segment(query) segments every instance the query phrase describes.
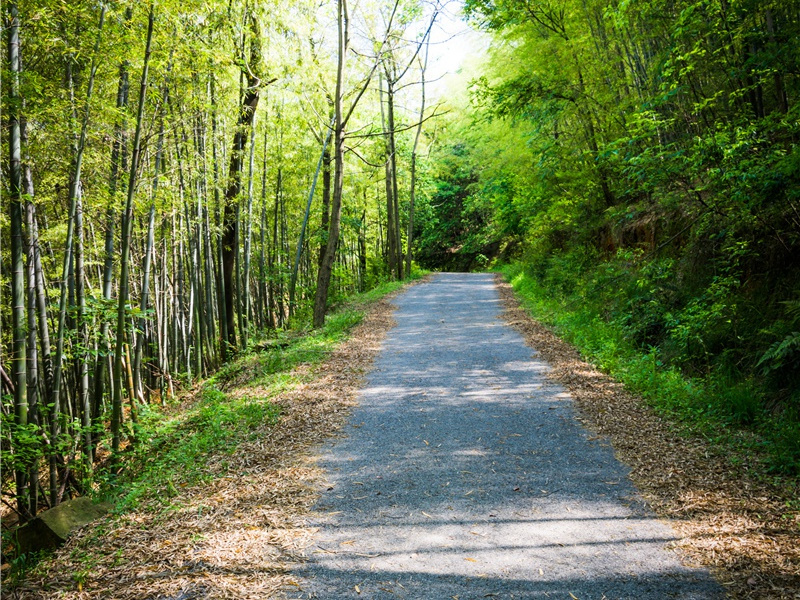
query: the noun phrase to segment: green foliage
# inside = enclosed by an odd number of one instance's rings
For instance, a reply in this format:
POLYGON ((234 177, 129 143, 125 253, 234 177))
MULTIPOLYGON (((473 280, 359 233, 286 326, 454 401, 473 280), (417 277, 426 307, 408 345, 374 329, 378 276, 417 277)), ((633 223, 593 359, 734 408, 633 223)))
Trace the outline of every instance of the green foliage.
POLYGON ((786 368, 795 368, 800 360, 800 332, 792 332, 783 339, 776 342, 770 346, 757 362, 756 366, 761 368, 765 375, 786 368))
POLYGON ((117 506, 118 511, 131 510, 146 500, 155 500, 163 504, 169 504, 171 498, 178 494, 178 488, 194 485, 212 476, 207 466, 209 459, 222 453, 233 453, 250 432, 261 425, 274 426, 278 421, 281 409, 262 398, 232 398, 221 392, 212 384, 206 383, 202 390, 200 400, 186 413, 171 416, 158 410, 144 409, 140 417, 139 438, 148 441, 134 447, 129 469, 120 478, 110 476, 103 487, 106 494, 118 494, 122 488, 126 491, 117 506))
MULTIPOLYGON (((620 291, 596 285, 605 278, 598 275, 599 267, 581 271, 578 264, 571 270, 565 267, 561 258, 544 275, 532 274, 519 262, 502 270, 534 317, 555 328, 556 332, 575 345, 592 361, 648 400, 654 407, 682 421, 685 425, 725 444, 732 444, 736 452, 754 452, 762 454, 766 470, 794 476, 800 472, 800 420, 796 417, 796 397, 770 412, 766 399, 774 393, 769 380, 759 379, 741 371, 728 354, 720 358, 702 375, 687 376, 681 368, 682 360, 672 360, 656 345, 641 345, 630 333, 630 314, 626 311, 617 311, 616 307, 628 305, 636 297, 628 294, 642 287, 638 285, 620 291), (744 427, 756 434, 756 438, 736 436, 736 432, 744 427)), ((690 303, 684 311, 688 318, 697 316, 697 303, 690 303)), ((712 329, 717 317, 712 312, 706 321, 712 329)), ((694 334, 703 338, 698 328, 694 334)))
POLYGON ((438 268, 448 270, 466 270, 478 266, 477 256, 494 253, 487 247, 493 242, 486 230, 490 216, 480 202, 478 196, 472 193, 474 185, 477 181, 473 154, 465 144, 458 144, 446 149, 447 154, 440 155, 440 169, 434 180, 434 189, 429 198, 418 203, 416 222, 419 228, 415 234, 417 247, 416 258, 425 268, 438 268))

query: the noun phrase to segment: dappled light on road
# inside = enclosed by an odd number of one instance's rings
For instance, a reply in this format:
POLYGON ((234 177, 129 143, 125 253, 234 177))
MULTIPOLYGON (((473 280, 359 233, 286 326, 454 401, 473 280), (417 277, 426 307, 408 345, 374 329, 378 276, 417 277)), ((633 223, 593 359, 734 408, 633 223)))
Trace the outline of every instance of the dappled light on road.
POLYGON ((706 572, 685 567, 668 547, 675 538, 669 527, 650 514, 630 483, 627 469, 615 460, 609 445, 577 424, 568 393, 545 377, 549 368, 499 316, 500 306, 490 275, 445 275, 412 289, 398 299, 397 326, 389 335, 346 431, 347 437, 324 449, 318 465, 328 472, 328 485, 317 506, 318 539, 309 550, 310 559, 298 597, 507 598, 607 598, 723 598, 722 592, 706 572))

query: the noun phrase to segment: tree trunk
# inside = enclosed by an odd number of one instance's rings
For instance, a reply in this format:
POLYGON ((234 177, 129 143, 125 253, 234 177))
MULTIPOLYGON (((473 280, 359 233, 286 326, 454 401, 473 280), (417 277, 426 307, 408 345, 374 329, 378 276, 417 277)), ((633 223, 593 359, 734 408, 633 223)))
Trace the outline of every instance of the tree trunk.
POLYGON ((425 77, 428 59, 430 38, 427 37, 425 43, 425 56, 422 62, 421 69, 421 101, 419 117, 414 142, 412 149, 411 164, 411 173, 409 203, 409 215, 407 233, 406 276, 410 278, 412 267, 413 253, 412 249, 414 229, 415 196, 416 190, 416 164, 417 150, 423 124, 426 98, 425 93, 425 77))
POLYGON ((268 130, 265 125, 264 142, 264 150, 261 185, 261 203, 262 207, 261 212, 260 235, 259 262, 259 310, 262 319, 261 326, 267 326, 274 327, 274 323, 271 318, 271 311, 269 308, 269 299, 268 295, 269 291, 267 281, 268 277, 266 263, 266 258, 265 254, 268 241, 266 237, 266 233, 268 225, 267 218, 267 150, 268 130))
POLYGON ((393 222, 389 223, 392 228, 395 246, 394 255, 396 260, 395 271, 395 277, 399 280, 403 279, 402 241, 401 236, 397 174, 396 148, 395 135, 394 110, 394 91, 393 82, 387 74, 387 109, 388 141, 389 143, 388 154, 389 167, 391 172, 391 185, 392 189, 391 198, 393 213, 393 222))
POLYGON ((99 29, 93 57, 79 138, 76 146, 69 193, 70 199, 65 253, 62 272, 57 341, 54 365, 51 418, 50 494, 51 506, 55 506, 60 501, 60 492, 54 475, 59 427, 59 414, 62 410, 61 392, 66 318, 68 281, 73 259, 74 234, 80 187, 83 154, 85 148, 91 98, 97 66, 97 52, 100 42, 106 9, 105 5, 101 9, 99 29))
MULTIPOLYGON (((38 246, 38 240, 34 237, 37 232, 33 225, 34 213, 34 206, 32 200, 34 196, 33 182, 30 165, 26 160, 22 166, 22 175, 23 189, 26 195, 25 210, 25 218, 28 231, 27 261, 27 377, 29 422, 39 429, 40 425, 39 412, 39 359, 37 349, 37 307, 37 265, 41 268, 41 263, 37 260, 38 246)), ((38 485, 39 461, 36 457, 30 465, 29 474, 29 499, 28 510, 31 516, 35 516, 38 508, 38 485)), ((23 149, 28 144, 25 132, 25 122, 21 118, 20 123, 21 141, 23 149)))
POLYGON ((281 258, 279 246, 280 234, 280 225, 281 217, 280 210, 281 204, 280 200, 282 192, 282 167, 279 166, 277 173, 273 217, 273 231, 270 258, 270 303, 273 322, 273 328, 282 326, 283 322, 282 307, 283 302, 280 293, 280 288, 279 283, 282 277, 281 270, 281 258))
POLYGON ((247 87, 245 91, 233 144, 230 161, 228 184, 225 195, 222 230, 222 266, 225 300, 225 319, 227 331, 227 337, 221 341, 228 351, 236 348, 235 300, 233 287, 235 262, 238 249, 238 234, 236 224, 237 207, 241 188, 241 179, 243 163, 243 155, 259 99, 259 88, 261 81, 255 74, 260 58, 260 38, 255 17, 251 17, 250 62, 250 67, 247 71, 247 87))
MULTIPOLYGON (((140 310, 142 314, 139 318, 137 327, 138 331, 132 367, 134 382, 134 390, 140 401, 144 400, 142 392, 141 371, 142 356, 145 343, 145 332, 146 320, 144 314, 148 308, 149 296, 149 287, 151 266, 154 247, 155 209, 159 179, 161 168, 164 139, 164 126, 163 117, 161 119, 155 159, 151 206, 149 211, 147 237, 144 260, 140 298, 140 310)), ((167 92, 165 88, 165 96, 167 92)))
POLYGON ((342 205, 344 157, 345 126, 367 88, 378 65, 396 13, 399 0, 395 1, 387 26, 385 35, 377 54, 376 61, 360 89, 355 95, 345 115, 343 111, 343 81, 345 56, 347 49, 348 29, 347 0, 337 0, 337 23, 338 35, 336 91, 334 101, 334 146, 333 150, 335 162, 333 192, 328 238, 325 251, 318 273, 313 312, 313 327, 321 327, 324 323, 328 294, 338 241, 342 205))
POLYGON ((394 173, 392 166, 390 131, 390 127, 387 122, 384 106, 383 95, 383 77, 381 76, 379 82, 379 92, 381 111, 381 117, 385 140, 384 141, 384 151, 385 161, 384 163, 387 221, 386 235, 387 239, 388 269, 391 279, 396 277, 398 260, 395 221, 395 203, 393 197, 395 186, 392 181, 394 173))
MULTIPOLYGON (((103 277, 102 291, 104 300, 110 301, 112 296, 112 286, 114 259, 114 239, 115 221, 117 217, 115 206, 120 171, 126 168, 127 147, 125 119, 120 119, 115 123, 111 157, 111 168, 109 182, 109 201, 106 213, 103 277)), ((98 418, 101 412, 104 394, 105 380, 104 373, 109 373, 108 362, 110 322, 103 316, 94 373, 93 406, 93 417, 98 418)), ((119 67, 119 76, 116 103, 117 113, 121 113, 127 109, 129 88, 128 61, 124 60, 119 67)), ((132 10, 128 8, 125 15, 125 23, 129 22, 132 17, 132 10)))
POLYGON ((93 463, 93 451, 91 429, 92 418, 89 391, 89 355, 88 351, 89 345, 88 323, 86 321, 86 304, 85 281, 83 207, 81 194, 79 190, 76 206, 75 223, 76 250, 75 255, 75 263, 76 285, 78 341, 79 353, 77 358, 78 376, 78 395, 82 429, 84 461, 87 471, 91 471, 93 463))
MULTIPOLYGON (((10 99, 9 132, 9 176, 10 196, 9 207, 11 242, 11 287, 13 352, 11 376, 14 384, 15 425, 22 428, 27 426, 28 416, 25 289, 24 238, 21 169, 21 140, 19 106, 20 47, 19 21, 17 3, 11 3, 9 7, 8 40, 8 58, 10 65, 11 78, 9 94, 10 99)), ((15 466, 17 504, 20 515, 26 515, 29 503, 28 498, 28 469, 19 459, 25 452, 25 448, 15 447, 18 460, 15 466)))
MULTIPOLYGON (((321 266, 327 243, 327 235, 329 224, 330 203, 331 195, 331 160, 330 144, 326 144, 323 156, 323 167, 322 208, 320 226, 320 230, 323 237, 318 252, 317 267, 321 266)), ((328 138, 330 138, 332 131, 328 131, 328 138)))
POLYGON ((294 309, 296 285, 301 255, 305 239, 305 234, 318 177, 324 161, 330 139, 330 130, 329 128, 324 140, 322 152, 312 180, 303 220, 299 237, 291 276, 289 292, 289 314, 291 318, 294 309))
MULTIPOLYGON (((223 274, 223 243, 221 234, 217 232, 215 253, 216 257, 216 271, 218 310, 220 329, 220 357, 223 362, 227 361, 228 334, 226 301, 227 297, 223 274)), ((215 224, 219 229, 220 223, 220 203, 219 164, 217 152, 217 126, 215 80, 213 73, 209 76, 209 96, 211 107, 212 141, 212 156, 214 183, 215 211, 215 224)))
POLYGON ((127 193, 126 205, 122 225, 122 238, 121 267, 117 316, 117 326, 114 359, 113 379, 114 383, 111 424, 112 434, 112 453, 116 462, 119 453, 121 437, 122 411, 122 391, 123 385, 122 372, 123 352, 126 324, 126 306, 128 297, 129 258, 133 219, 133 207, 135 187, 141 148, 140 149, 147 85, 147 80, 154 22, 154 4, 150 3, 145 53, 138 102, 138 108, 127 193))
POLYGON ((252 222, 254 183, 255 135, 255 118, 254 116, 251 126, 248 178, 248 190, 245 230, 242 284, 241 289, 243 304, 243 322, 244 326, 242 331, 244 345, 248 344, 252 307, 250 288, 251 249, 252 237, 252 222))
POLYGON ((317 284, 313 314, 313 326, 317 328, 323 326, 327 309, 327 299, 338 240, 341 211, 343 186, 344 126, 344 118, 342 109, 344 62, 347 49, 347 33, 348 25, 346 0, 337 0, 338 55, 337 60, 337 75, 334 105, 334 169, 333 193, 328 236, 325 252, 318 271, 317 284))

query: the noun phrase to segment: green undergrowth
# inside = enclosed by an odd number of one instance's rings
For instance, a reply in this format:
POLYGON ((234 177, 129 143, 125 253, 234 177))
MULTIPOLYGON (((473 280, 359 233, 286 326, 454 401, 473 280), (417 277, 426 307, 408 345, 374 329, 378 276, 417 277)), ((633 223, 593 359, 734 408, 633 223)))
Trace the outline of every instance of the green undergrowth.
MULTIPOLYGON (((264 334, 250 343, 249 348, 196 387, 194 399, 165 407, 145 405, 140 407, 138 421, 133 430, 135 440, 124 453, 123 468, 116 476, 96 471, 94 478, 94 495, 114 504, 114 514, 119 515, 138 509, 166 515, 181 508, 179 493, 183 489, 226 474, 225 457, 234 454, 243 442, 254 439, 264 427, 280 427, 281 408, 275 401, 277 396, 313 376, 313 370, 295 371, 298 366, 319 364, 339 345, 362 320, 370 304, 403 287, 404 282, 386 282, 369 291, 341 301, 332 308, 322 328, 313 329, 300 317, 289 328, 264 334), (246 393, 249 388, 259 391, 256 395, 246 393)), ((19 556, 13 561, 12 572, 4 575, 3 586, 12 586, 36 571, 50 552, 19 556)), ((91 540, 103 535, 105 525, 98 525, 92 533, 89 541, 73 552, 77 562, 76 581, 92 568, 91 540)), ((411 279, 420 279, 425 273, 417 271, 411 279)))
POLYGON ((592 288, 592 295, 580 282, 580 274, 574 274, 574 279, 567 287, 527 272, 521 264, 503 266, 500 270, 511 283, 526 310, 535 318, 550 327, 559 335, 577 347, 586 358, 624 384, 630 390, 640 395, 659 412, 678 422, 689 432, 702 435, 728 456, 733 467, 739 465, 757 469, 757 475, 778 484, 795 486, 800 469, 800 423, 783 412, 777 413, 766 409, 768 390, 753 378, 743 378, 722 369, 710 371, 703 376, 689 376, 666 358, 659 347, 636 345, 622 323, 623 317, 610 314, 609 307, 614 303, 608 296, 615 291, 592 288))
POLYGON ((275 397, 314 375, 305 370, 304 376, 294 372, 298 366, 319 364, 363 318, 367 305, 404 286, 402 282, 389 282, 340 303, 327 317, 324 327, 312 330, 304 321, 296 322, 293 328, 274 332, 252 343, 249 350, 236 357, 199 385, 197 401, 180 410, 163 410, 159 407, 143 407, 136 428, 137 443, 132 446, 123 473, 99 479, 101 495, 116 502, 116 512, 126 512, 147 503, 167 510, 181 489, 201 482, 213 476, 209 468, 210 458, 234 453, 241 443, 257 435, 256 430, 264 426, 279 426, 281 409, 274 401, 275 397), (258 396, 231 392, 237 387, 257 386, 258 396))

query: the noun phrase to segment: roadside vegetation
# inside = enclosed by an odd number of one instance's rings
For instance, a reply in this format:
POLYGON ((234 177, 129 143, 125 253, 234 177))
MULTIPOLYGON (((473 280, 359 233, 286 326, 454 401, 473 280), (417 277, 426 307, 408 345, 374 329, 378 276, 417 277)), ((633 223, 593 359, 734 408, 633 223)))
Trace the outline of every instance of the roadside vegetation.
POLYGON ((423 224, 417 255, 424 265, 459 269, 502 268, 537 316, 578 346, 584 354, 662 410, 708 435, 763 457, 764 476, 796 478, 800 473, 800 191, 798 129, 800 99, 797 3, 704 2, 615 2, 572 0, 542 3, 467 0, 468 19, 490 39, 486 60, 473 62, 460 90, 450 100, 459 110, 443 131, 432 157, 431 201, 419 210, 423 224))
POLYGON ((723 362, 704 373, 680 368, 691 358, 681 353, 668 359, 659 347, 638 345, 632 327, 629 306, 638 300, 623 293, 625 289, 640 290, 640 281, 625 281, 606 264, 591 274, 569 271, 569 277, 555 269, 541 277, 527 271, 518 263, 501 269, 531 314, 577 347, 586 358, 645 399, 658 411, 733 453, 729 457, 733 466, 745 459, 760 458, 763 478, 792 481, 800 474, 800 423, 785 406, 776 405, 774 398, 779 392, 766 380, 744 376, 723 362), (612 288, 602 276, 613 278, 616 285, 612 288))
MULTIPOLYGON (((383 297, 401 288, 405 284, 396 281, 381 283, 368 292, 343 299, 335 306, 322 328, 314 329, 301 322, 255 344, 253 349, 239 355, 212 375, 164 406, 144 406, 129 435, 138 441, 124 449, 121 470, 115 473, 100 468, 91 484, 91 497, 112 503, 114 519, 133 512, 166 516, 182 508, 181 492, 196 486, 209 485, 213 479, 232 478, 247 487, 246 474, 236 471, 234 456, 245 442, 257 442, 269 429, 283 427, 281 395, 317 377, 315 367, 328 358, 362 320, 366 310, 383 297)), ((44 552, 33 555, 14 555, 9 535, 4 535, 4 548, 9 550, 10 568, 4 575, 3 587, 12 588, 17 582, 37 576, 37 565, 51 553, 44 552)), ((89 546, 78 553, 87 561, 93 561, 89 546)), ((90 535, 98 539, 108 532, 109 524, 90 535)), ((425 273, 415 269, 410 280, 420 279, 425 273)), ((92 565, 85 565, 87 575, 92 565)))

